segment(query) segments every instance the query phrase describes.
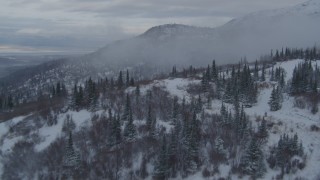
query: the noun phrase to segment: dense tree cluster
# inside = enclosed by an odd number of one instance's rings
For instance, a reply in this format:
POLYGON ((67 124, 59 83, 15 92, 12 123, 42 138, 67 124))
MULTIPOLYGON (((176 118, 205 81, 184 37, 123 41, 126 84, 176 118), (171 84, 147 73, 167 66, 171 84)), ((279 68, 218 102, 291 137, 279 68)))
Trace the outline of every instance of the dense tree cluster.
POLYGON ((293 157, 295 156, 302 157, 304 156, 304 149, 302 143, 303 142, 299 142, 297 133, 291 137, 290 138, 288 134, 283 134, 280 138, 277 145, 272 148, 271 151, 270 155, 267 160, 271 168, 275 168, 276 167, 281 168, 282 174, 286 173, 290 173, 294 166, 299 166, 298 168, 303 169, 304 165, 302 161, 298 162, 297 161, 293 161, 293 157))
POLYGON ((14 100, 12 96, 13 95, 4 96, 6 95, 0 95, 0 113, 2 109, 3 110, 9 110, 13 108, 14 106, 14 100))
POLYGON ((291 59, 300 59, 313 60, 320 59, 320 53, 315 45, 314 47, 310 48, 303 49, 291 48, 283 48, 280 50, 276 50, 274 54, 272 50, 271 52, 271 58, 275 61, 283 61, 291 59))
POLYGON ((51 92, 51 96, 66 97, 67 95, 67 90, 65 84, 60 82, 57 82, 56 85, 52 85, 51 90, 52 88, 51 92))
POLYGON ((291 87, 290 89, 292 94, 298 94, 310 92, 318 92, 318 90, 317 90, 320 78, 320 73, 319 69, 317 65, 315 65, 315 68, 312 64, 312 61, 306 61, 302 63, 301 63, 297 66, 294 69, 292 77, 291 87))
POLYGON ((226 84, 225 91, 223 99, 226 102, 231 103, 238 100, 246 106, 252 106, 252 104, 256 103, 257 94, 258 92, 257 85, 254 80, 254 79, 251 74, 251 71, 248 65, 244 64, 242 71, 240 70, 241 68, 240 63, 237 69, 233 66, 232 69, 231 74, 231 78, 230 78, 226 80, 226 84))

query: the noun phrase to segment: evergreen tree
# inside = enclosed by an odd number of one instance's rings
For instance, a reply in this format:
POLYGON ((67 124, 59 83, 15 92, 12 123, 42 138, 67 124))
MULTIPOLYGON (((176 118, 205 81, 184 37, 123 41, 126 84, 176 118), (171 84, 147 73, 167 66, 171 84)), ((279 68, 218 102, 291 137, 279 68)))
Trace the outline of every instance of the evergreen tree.
POLYGON ((112 78, 111 77, 110 84, 110 89, 113 90, 115 85, 114 79, 112 78))
POLYGON ((122 71, 120 71, 119 74, 117 84, 118 88, 121 89, 122 88, 124 83, 123 82, 123 78, 122 71))
POLYGON ((76 127, 76 125, 71 116, 68 114, 64 120, 62 128, 62 131, 66 133, 72 132, 76 127))
POLYGON ((202 90, 204 93, 208 92, 209 81, 208 81, 206 73, 203 73, 202 76, 201 84, 202 88, 202 90))
POLYGON ((256 59, 255 63, 254 72, 254 79, 255 81, 259 80, 259 71, 258 62, 256 59))
POLYGON ((116 118, 116 116, 112 118, 112 114, 111 117, 111 131, 109 136, 109 140, 108 144, 111 146, 117 145, 121 143, 122 140, 121 135, 121 130, 120 115, 118 114, 116 118))
POLYGON ((129 94, 127 94, 126 99, 126 103, 124 109, 124 111, 121 118, 122 121, 128 121, 129 115, 129 114, 131 111, 131 103, 129 94))
POLYGON ((149 132, 149 136, 155 139, 159 138, 158 137, 158 134, 156 128, 156 126, 157 120, 155 116, 153 119, 152 117, 152 122, 150 131, 149 132))
POLYGON ((193 173, 197 171, 198 165, 199 141, 200 143, 200 126, 196 116, 196 112, 194 110, 191 123, 189 125, 186 120, 186 123, 184 129, 184 135, 185 133, 184 140, 184 157, 183 168, 185 175, 193 174, 193 173))
POLYGON ((172 77, 176 77, 177 75, 177 73, 176 66, 173 66, 171 74, 172 77))
POLYGON ((222 118, 223 123, 225 123, 227 121, 228 117, 228 112, 223 102, 220 109, 220 113, 222 118))
POLYGON ((264 173, 266 172, 266 168, 264 162, 264 158, 263 153, 258 144, 256 138, 252 138, 252 139, 246 151, 241 159, 240 167, 241 167, 243 173, 249 175, 254 179, 263 177, 264 173))
POLYGON ((265 70, 266 66, 264 62, 263 65, 261 75, 261 79, 259 80, 263 81, 267 80, 265 78, 265 70))
POLYGON ((61 92, 62 94, 61 90, 62 91, 60 82, 57 82, 56 87, 56 92, 57 96, 61 96, 62 95, 61 92))
POLYGON ((168 172, 170 177, 175 178, 178 167, 177 164, 178 166, 178 142, 179 130, 177 130, 179 125, 177 124, 174 131, 171 131, 170 136, 170 142, 168 146, 168 168, 169 172, 168 172))
POLYGON ((53 84, 52 86, 51 95, 53 98, 56 94, 56 90, 53 84))
POLYGON ((272 90, 270 99, 268 103, 270 107, 271 112, 272 111, 276 111, 281 109, 279 95, 276 88, 272 88, 274 89, 272 90))
POLYGON ((203 105, 202 100, 200 94, 197 99, 197 102, 195 108, 196 112, 199 113, 201 112, 203 105))
POLYGON ((138 98, 139 97, 141 93, 140 90, 140 85, 138 85, 140 84, 136 85, 135 94, 138 98))
POLYGON ((72 97, 71 102, 71 107, 73 108, 77 108, 78 104, 77 105, 78 101, 77 103, 78 94, 78 91, 77 86, 78 85, 74 84, 72 97))
POLYGON ((149 104, 148 109, 148 111, 146 120, 146 124, 147 128, 149 131, 152 130, 152 126, 153 120, 151 107, 149 104))
POLYGON ((247 115, 245 114, 244 107, 242 106, 239 119, 236 123, 236 128, 238 135, 239 140, 241 140, 246 139, 249 135, 250 131, 249 122, 247 115))
POLYGON ((264 116, 262 120, 262 121, 258 128, 257 137, 264 140, 265 139, 268 137, 268 133, 266 123, 266 119, 265 121, 264 116))
POLYGON ((167 148, 167 144, 165 135, 164 134, 162 141, 161 149, 160 149, 158 157, 154 167, 154 173, 153 175, 155 179, 166 179, 168 175, 168 159, 167 148))
POLYGON ((208 82, 212 79, 211 77, 212 73, 211 75, 211 69, 209 65, 208 64, 206 71, 205 76, 206 74, 206 78, 208 82))
POLYGON ((281 73, 279 81, 280 88, 283 89, 285 86, 285 82, 286 84, 285 79, 284 71, 285 70, 281 71, 281 73))
POLYGON ((133 123, 133 119, 132 112, 130 109, 129 114, 129 118, 127 123, 124 129, 124 136, 127 141, 133 141, 135 138, 136 134, 137 134, 135 125, 133 123))
POLYGON ((83 106, 84 98, 84 94, 82 86, 79 87, 79 92, 77 93, 77 97, 75 98, 77 98, 76 102, 77 108, 79 108, 83 106))
POLYGON ((129 72, 127 68, 126 75, 126 87, 129 87, 130 83, 130 81, 129 72))
POLYGON ((94 111, 96 110, 97 106, 98 95, 97 94, 96 84, 90 77, 86 84, 86 89, 85 87, 87 96, 87 102, 89 106, 89 110, 94 111))
POLYGON ((131 86, 134 86, 135 84, 134 78, 132 77, 131 76, 130 83, 129 85, 131 86))
POLYGON ((273 66, 270 74, 270 81, 275 81, 275 78, 274 69, 273 66))
POLYGON ((178 119, 178 97, 175 96, 173 100, 172 111, 171 118, 172 124, 176 125, 175 124, 177 123, 178 119))
POLYGON ((234 99, 233 100, 234 96, 234 89, 232 87, 232 81, 228 81, 226 85, 226 87, 224 95, 223 100, 228 103, 232 103, 234 99))
POLYGON ((72 137, 72 133, 70 131, 69 133, 69 137, 67 145, 65 150, 65 154, 63 160, 63 165, 69 176, 72 175, 73 171, 79 168, 80 164, 80 157, 78 153, 74 150, 72 137))
POLYGON ((218 78, 218 72, 216 66, 215 60, 213 60, 211 69, 212 79, 216 82, 218 78))

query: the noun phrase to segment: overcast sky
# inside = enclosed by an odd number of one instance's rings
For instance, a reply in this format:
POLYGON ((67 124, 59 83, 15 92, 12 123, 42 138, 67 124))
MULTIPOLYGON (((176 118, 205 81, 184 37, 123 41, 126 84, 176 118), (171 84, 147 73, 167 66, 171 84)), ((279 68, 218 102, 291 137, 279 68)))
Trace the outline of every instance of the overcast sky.
POLYGON ((306 1, 307 0, 0 0, 0 52, 23 52, 78 51, 87 52, 95 50, 113 41, 128 38, 142 33, 153 26, 170 23, 175 23, 199 26, 214 27, 224 24, 233 18, 239 17, 248 13, 263 10, 279 8, 290 6, 306 1))

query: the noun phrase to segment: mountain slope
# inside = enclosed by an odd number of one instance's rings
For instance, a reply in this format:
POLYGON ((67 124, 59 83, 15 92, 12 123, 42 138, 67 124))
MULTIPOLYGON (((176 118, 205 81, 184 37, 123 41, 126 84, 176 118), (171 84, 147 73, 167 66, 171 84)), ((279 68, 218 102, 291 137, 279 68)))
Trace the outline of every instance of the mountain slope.
MULTIPOLYGON (((108 147, 109 140, 108 125, 110 116, 106 111, 101 109, 91 112, 85 109, 78 111, 69 110, 65 112, 49 112, 56 119, 56 123, 51 125, 47 124, 49 117, 38 117, 37 113, 14 118, 6 122, 0 123, 0 173, 3 179, 10 179, 10 172, 15 171, 20 168, 21 172, 20 177, 25 176, 32 180, 40 174, 44 177, 59 176, 63 173, 61 169, 61 160, 63 156, 67 134, 63 129, 68 116, 72 117, 75 124, 73 129, 74 139, 74 145, 81 154, 82 160, 86 162, 90 168, 86 168, 82 170, 91 172, 83 175, 89 179, 103 179, 105 174, 99 174, 99 162, 112 170, 112 160, 108 159, 113 156, 114 149, 108 147), (20 153, 24 153, 31 151, 30 157, 26 156, 18 157, 13 155, 20 153), (24 162, 32 163, 33 171, 24 166, 24 162), (108 155, 102 159, 97 159, 99 152, 108 155), (10 163, 12 159, 18 159, 17 162, 10 163), (33 148, 28 149, 29 145, 33 148), (19 167, 13 165, 20 165, 19 167)), ((281 135, 285 133, 291 135, 298 134, 303 145, 306 158, 305 167, 296 170, 291 174, 284 174, 283 179, 292 179, 304 177, 311 180, 319 178, 318 166, 319 168, 320 148, 319 131, 314 131, 309 128, 313 126, 319 127, 319 112, 313 115, 308 108, 298 108, 293 105, 296 98, 284 93, 283 109, 276 111, 270 111, 268 103, 272 89, 272 86, 278 83, 270 80, 271 75, 267 73, 265 82, 258 82, 261 86, 257 103, 251 107, 243 109, 248 115, 254 131, 260 123, 258 119, 264 117, 268 124, 268 137, 263 149, 266 160, 270 153, 270 148, 276 145, 281 135)), ((160 133, 164 132, 168 137, 174 128, 171 117, 164 118, 170 113, 161 113, 163 109, 171 111, 171 98, 175 96, 181 104, 184 97, 188 105, 195 95, 189 91, 190 87, 201 84, 201 80, 194 78, 169 78, 157 80, 141 85, 140 90, 140 97, 148 97, 149 92, 153 92, 153 98, 162 97, 153 102, 156 119, 157 139, 161 139, 160 133)), ((138 130, 137 139, 129 144, 135 144, 131 155, 130 146, 127 147, 130 155, 122 160, 132 159, 128 165, 124 164, 117 173, 120 179, 128 179, 129 175, 140 178, 140 172, 143 156, 147 159, 146 167, 147 174, 144 179, 152 179, 155 157, 151 152, 157 152, 159 147, 146 148, 146 151, 140 151, 140 147, 146 147, 148 143, 144 129, 146 122, 146 115, 139 117, 138 111, 145 108, 136 108, 133 122, 138 130)), ((204 164, 186 179, 205 179, 202 170, 212 165, 217 167, 208 178, 224 178, 239 179, 240 175, 234 172, 231 167, 235 161, 227 161, 215 164, 208 164, 210 157, 206 150, 210 149, 212 141, 202 141, 206 146, 199 145, 204 164)), ((201 119, 203 132, 211 126, 210 122, 215 121, 214 117, 221 112, 221 100, 215 99, 208 105, 203 98, 203 118, 200 112, 197 117, 201 119)), ((299 59, 275 63, 274 68, 280 67, 284 69, 286 73, 285 81, 289 83, 295 66, 304 61, 299 59)), ((281 173, 280 168, 272 168, 268 166, 267 171, 261 179, 273 179, 281 173)), ((136 88, 130 86, 124 92, 132 95, 132 104, 138 103, 144 104, 144 98, 139 101, 134 100, 136 88)), ((113 94, 114 98, 123 98, 123 94, 113 94)), ((233 112, 233 105, 225 103, 229 110, 233 112)), ((101 100, 111 103, 111 99, 101 97, 101 100)), ((220 127, 214 126, 208 132, 213 132, 220 127)), ((315 68, 320 60, 311 62, 315 68)), ((126 122, 122 122, 121 128, 123 132, 126 122)), ((240 179, 251 179, 246 174, 240 179)), ((160 140, 151 140, 159 145, 160 140)), ((265 72, 272 71, 270 66, 265 72)), ((178 173, 176 179, 182 179, 178 173)), ((109 113, 117 113, 115 109, 109 113)))
POLYGON ((221 64, 236 63, 242 57, 247 56, 247 60, 254 60, 262 54, 269 54, 271 49, 280 49, 284 47, 298 48, 309 47, 320 43, 320 36, 317 35, 320 30, 320 0, 311 0, 306 2, 292 7, 274 10, 253 13, 231 21, 223 26, 214 29, 210 28, 196 27, 178 24, 170 24, 158 26, 151 28, 144 33, 138 36, 127 40, 117 41, 106 46, 93 53, 84 56, 80 58, 74 58, 67 61, 59 61, 59 65, 52 68, 47 65, 42 65, 32 69, 21 70, 9 77, 1 79, 0 82, 11 83, 16 83, 18 87, 13 87, 5 86, 5 91, 15 90, 21 87, 20 91, 24 92, 31 90, 24 87, 35 87, 30 91, 35 92, 39 89, 39 84, 47 85, 60 81, 69 83, 72 86, 75 82, 79 82, 90 77, 95 78, 103 78, 107 76, 111 77, 117 75, 119 70, 128 69, 139 79, 145 78, 171 70, 172 66, 185 67, 192 65, 197 67, 206 65, 214 59, 216 59, 217 64, 221 64), (30 82, 35 82, 30 86, 30 82), (38 68, 42 70, 37 72, 38 68))
POLYGON ((174 24, 164 25, 151 28, 141 35, 132 39, 110 44, 87 57, 90 59, 110 63, 114 62, 133 63, 140 62, 167 65, 179 65, 192 64, 196 65, 205 64, 211 59, 216 58, 219 63, 233 62, 237 62, 240 57, 249 56, 249 60, 254 60, 259 55, 265 53, 269 53, 271 49, 280 48, 286 46, 300 48, 320 43, 320 37, 316 35, 320 30, 320 5, 319 0, 313 0, 288 8, 265 11, 249 14, 241 18, 235 19, 224 25, 215 29, 211 28, 202 28, 190 26, 174 24))

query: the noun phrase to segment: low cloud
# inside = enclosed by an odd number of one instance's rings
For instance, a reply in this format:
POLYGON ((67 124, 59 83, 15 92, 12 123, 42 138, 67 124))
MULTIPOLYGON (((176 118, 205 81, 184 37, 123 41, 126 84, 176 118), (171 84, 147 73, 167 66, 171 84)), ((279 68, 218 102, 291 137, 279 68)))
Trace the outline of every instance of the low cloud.
POLYGON ((211 27, 219 26, 234 18, 250 12, 294 5, 305 0, 271 0, 267 1, 263 0, 232 0, 228 1, 220 0, 164 0, 160 1, 156 0, 69 0, 12 0, 1 2, 0 13, 0 42, 7 45, 22 46, 29 46, 30 49, 44 47, 66 50, 71 49, 88 50, 92 51, 111 42, 135 36, 145 31, 149 28, 156 25, 171 23, 185 24, 198 26, 211 27))

